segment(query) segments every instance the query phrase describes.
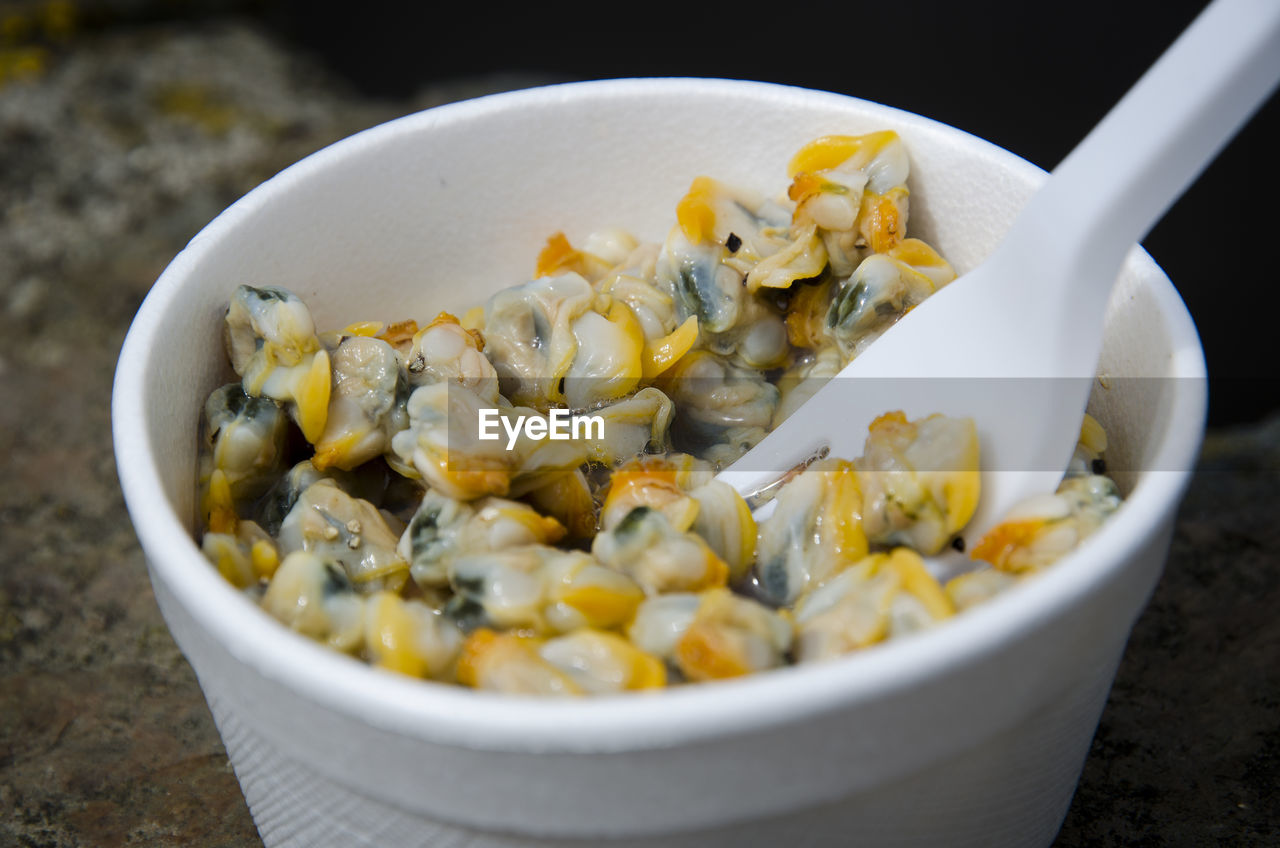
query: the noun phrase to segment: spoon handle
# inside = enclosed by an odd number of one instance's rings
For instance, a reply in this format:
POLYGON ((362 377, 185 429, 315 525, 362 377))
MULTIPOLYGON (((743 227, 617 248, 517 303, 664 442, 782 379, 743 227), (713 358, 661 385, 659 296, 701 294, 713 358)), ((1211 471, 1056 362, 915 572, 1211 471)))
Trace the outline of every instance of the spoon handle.
POLYGON ((1053 304, 1071 324, 1101 332, 1101 316, 1123 257, 1150 229, 1274 89, 1280 77, 1280 2, 1276 0, 1217 0, 1208 6, 1058 167, 1020 215, 993 259, 1018 263, 1015 267, 1056 267, 1066 270, 1063 297, 1053 304), (1035 266, 1026 265, 1027 257, 1035 257, 1035 266))
POLYGON ((986 261, 921 302, 910 315, 891 327, 767 437, 719 476, 746 493, 790 468, 820 442, 838 456, 856 455, 873 417, 893 408, 919 418, 934 412, 977 420, 982 436, 983 496, 965 536, 979 535, 1024 495, 1054 489, 1076 443, 1102 348, 1105 310, 1126 254, 1236 132, 1280 80, 1280 0, 1214 0, 1048 178, 986 261))

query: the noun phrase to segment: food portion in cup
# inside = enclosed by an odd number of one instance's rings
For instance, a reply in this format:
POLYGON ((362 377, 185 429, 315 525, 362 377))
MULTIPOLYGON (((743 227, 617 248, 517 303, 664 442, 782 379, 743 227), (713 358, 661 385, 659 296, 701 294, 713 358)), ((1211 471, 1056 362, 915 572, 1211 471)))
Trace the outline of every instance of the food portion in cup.
POLYGON ((894 322, 956 275, 928 243, 908 236, 908 157, 896 132, 816 138, 792 157, 786 194, 767 199, 700 175, 675 207, 676 221, 663 244, 644 243, 621 229, 595 232, 576 247, 560 232, 549 237, 528 282, 501 290, 459 318, 442 312, 427 323, 359 320, 337 331, 319 330, 302 298, 281 286, 241 284, 231 299, 224 322, 226 352, 238 380, 214 390, 205 404, 201 442, 202 551, 223 575, 286 626, 372 664, 416 677, 511 693, 599 694, 726 678, 835 657, 934 626, 1063 557, 1120 506, 1116 486, 1100 471, 1106 434, 1087 416, 1075 457, 1059 489, 1020 505, 971 550, 972 569, 941 582, 922 559, 956 545, 979 500, 979 439, 972 420, 933 415, 914 421, 891 410, 871 424, 861 457, 823 459, 791 474, 777 490, 773 512, 759 522, 742 495, 713 475, 741 456, 894 322))

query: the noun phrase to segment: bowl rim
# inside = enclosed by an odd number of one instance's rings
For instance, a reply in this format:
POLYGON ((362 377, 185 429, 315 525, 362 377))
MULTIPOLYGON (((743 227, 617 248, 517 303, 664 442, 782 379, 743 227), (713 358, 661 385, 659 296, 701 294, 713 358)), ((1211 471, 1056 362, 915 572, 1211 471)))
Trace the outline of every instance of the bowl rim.
POLYGON ((828 662, 787 667, 733 680, 638 693, 580 699, 551 699, 504 695, 414 679, 374 668, 300 635, 276 621, 210 568, 166 493, 147 422, 147 370, 156 337, 189 274, 229 231, 248 219, 272 197, 364 148, 406 132, 426 131, 441 122, 475 120, 512 106, 533 106, 578 98, 696 93, 846 106, 904 124, 943 132, 992 155, 1023 177, 1043 181, 1045 171, 992 143, 932 119, 847 95, 758 81, 687 77, 611 79, 564 83, 492 94, 406 115, 349 136, 293 164, 243 196, 202 229, 160 275, 135 316, 119 355, 112 393, 112 424, 117 468, 126 504, 152 572, 196 623, 240 663, 318 705, 388 731, 435 743, 483 749, 600 752, 662 747, 748 732, 884 697, 994 651, 1045 618, 1072 606, 1124 565, 1174 509, 1187 484, 1206 416, 1205 365, 1196 329, 1173 285, 1143 250, 1134 250, 1129 261, 1143 265, 1175 351, 1170 373, 1181 377, 1169 415, 1169 425, 1151 466, 1141 477, 1120 511, 1066 560, 984 604, 980 614, 960 614, 943 626, 828 662))

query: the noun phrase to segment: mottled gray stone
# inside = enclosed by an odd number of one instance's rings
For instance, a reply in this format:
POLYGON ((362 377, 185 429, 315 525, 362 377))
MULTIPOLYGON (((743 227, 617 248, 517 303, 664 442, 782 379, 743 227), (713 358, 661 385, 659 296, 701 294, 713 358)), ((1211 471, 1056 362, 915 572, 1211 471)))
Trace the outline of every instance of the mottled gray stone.
POLYGON ((405 102, 378 102, 354 95, 315 67, 242 24, 226 22, 112 31, 78 37, 53 54, 44 74, 0 87, 0 396, 0 563, 0 846, 238 846, 261 845, 196 682, 159 615, 115 475, 108 407, 115 360, 134 311, 168 260, 213 216, 265 178, 309 153, 358 130, 427 106, 534 81, 481 79, 434 86, 405 102))

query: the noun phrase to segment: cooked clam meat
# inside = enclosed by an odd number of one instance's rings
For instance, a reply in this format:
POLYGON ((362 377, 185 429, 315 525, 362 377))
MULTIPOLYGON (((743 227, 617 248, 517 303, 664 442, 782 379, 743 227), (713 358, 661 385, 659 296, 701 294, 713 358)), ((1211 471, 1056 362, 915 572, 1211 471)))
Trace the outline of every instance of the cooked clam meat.
POLYGON ((625 515, 615 526, 596 535, 592 545, 592 555, 603 564, 630 577, 650 595, 676 591, 693 591, 727 584, 729 567, 699 534, 678 530, 664 514, 648 506, 637 506, 625 515))
POLYGON ((826 659, 845 654, 884 640, 925 629, 954 614, 954 606, 943 589, 925 567, 918 553, 906 548, 896 548, 892 552, 872 554, 802 596, 795 606, 796 654, 800 661, 826 659))
POLYGON ((409 564, 398 552, 399 534, 389 526, 388 518, 369 502, 349 495, 332 480, 324 477, 305 489, 281 524, 278 537, 281 550, 286 554, 301 550, 316 554, 341 565, 350 581, 356 586, 399 589, 408 575, 409 564))
POLYGON ((574 330, 574 321, 592 309, 597 294, 587 280, 575 271, 553 276, 538 277, 522 285, 504 289, 485 302, 483 324, 487 355, 496 370, 502 395, 516 405, 546 410, 552 402, 563 402, 565 398, 562 380, 572 365, 578 350, 578 340, 574 330))
POLYGON ((563 696, 582 694, 582 690, 570 675, 542 657, 538 649, 543 643, 543 639, 519 633, 498 632, 488 628, 480 628, 469 635, 463 645, 457 667, 457 679, 459 683, 477 689, 501 692, 506 694, 563 696))
POLYGON ((364 642, 369 661, 378 666, 410 676, 449 680, 455 675, 455 665, 464 637, 454 622, 440 611, 417 599, 404 599, 393 591, 381 590, 368 597, 364 604, 364 642))
POLYGON ((512 407, 494 409, 470 388, 443 382, 419 387, 409 397, 407 408, 409 427, 393 436, 390 447, 403 466, 420 476, 430 486, 458 499, 468 500, 487 495, 519 494, 549 482, 555 476, 572 471, 588 459, 588 448, 581 442, 531 439, 522 429, 513 444, 501 436, 487 440, 481 437, 480 426, 485 410, 492 410, 493 430, 501 434, 507 425, 499 427, 495 421, 540 415, 535 409, 512 407))
POLYGON ((678 438, 677 445, 718 465, 724 465, 746 452, 768 433, 780 395, 778 387, 769 382, 761 372, 736 365, 728 359, 706 350, 695 350, 683 358, 661 378, 661 384, 677 406, 673 429, 678 438))
POLYGON ((863 496, 863 527, 869 541, 885 546, 906 545, 928 556, 940 552, 968 522, 977 507, 980 487, 978 434, 972 420, 934 415, 914 422, 898 412, 882 415, 871 424, 863 455, 854 462, 863 496))
POLYGON ((357 651, 363 643, 364 633, 365 598, 355 592, 341 565, 309 551, 297 550, 285 557, 267 587, 262 599, 262 605, 270 614, 295 631, 325 642, 342 651, 357 651))
POLYGON ((490 403, 496 403, 499 396, 498 373, 484 352, 484 335, 477 330, 464 328, 457 318, 447 313, 440 313, 434 320, 413 335, 405 366, 407 381, 414 387, 440 382, 447 382, 465 386, 490 403))
POLYGON ((238 588, 248 588, 256 585, 262 580, 271 578, 280 563, 280 553, 275 541, 260 525, 250 520, 238 520, 231 532, 207 532, 202 539, 202 552, 217 568, 220 574, 238 588))
POLYGON ((412 577, 419 585, 436 587, 448 585, 449 564, 463 553, 479 553, 532 544, 554 544, 566 534, 566 528, 554 518, 542 515, 525 503, 494 497, 488 497, 473 501, 459 501, 429 489, 423 496, 418 510, 401 536, 397 551, 409 563, 412 577))
POLYGON ((926 244, 918 239, 906 239, 885 252, 868 256, 834 291, 827 315, 828 331, 850 358, 870 344, 893 323, 956 276, 950 265, 926 244))
POLYGON ((666 666, 657 658, 644 652, 619 633, 585 628, 551 639, 540 645, 539 652, 542 658, 569 676, 583 692, 599 693, 658 688, 667 684, 666 666))
POLYGON ((616 633, 588 628, 550 639, 496 632, 489 629, 476 630, 465 642, 458 665, 458 679, 467 686, 511 694, 556 695, 600 694, 656 688, 666 685, 666 670, 661 662, 616 633))
POLYGON ((332 382, 324 430, 315 444, 314 465, 321 470, 331 467, 349 470, 384 454, 389 449, 392 436, 408 427, 407 403, 409 387, 406 371, 394 349, 387 342, 373 337, 352 336, 342 340, 331 357, 332 382))
POLYGON ((287 417, 279 403, 269 398, 251 397, 245 394, 239 384, 227 384, 215 390, 205 402, 200 451, 201 510, 207 527, 217 532, 228 532, 234 529, 241 513, 274 484, 286 461, 287 443, 287 417))
POLYGON ((630 639, 644 650, 669 662, 686 680, 697 681, 737 677, 784 664, 793 639, 793 627, 783 615, 759 603, 736 594, 725 588, 713 588, 701 593, 675 593, 656 596, 643 603, 628 628, 630 639))
POLYGON ((782 486, 777 495, 775 511, 760 527, 755 563, 755 576, 761 596, 776 605, 790 605, 809 587, 824 582, 866 555, 868 542, 862 519, 863 497, 853 465, 847 461, 834 459, 823 461, 800 473, 782 486))
POLYGON ((1091 474, 1066 478, 1054 494, 1033 496, 1014 506, 999 524, 983 535, 973 549, 972 558, 990 563, 1002 571, 1019 573, 1039 571, 1063 557, 1096 531, 1121 504, 1121 498, 1114 482, 1106 476, 1091 474))
POLYGON ((327 413, 330 388, 329 358, 318 337, 309 309, 294 293, 278 287, 266 286, 257 288, 241 284, 232 296, 224 321, 224 336, 229 360, 247 395, 269 397, 287 404, 307 441, 314 443, 323 433, 327 413))
POLYGON ((271 399, 246 395, 239 384, 227 384, 214 391, 205 403, 205 417, 207 476, 216 470, 222 472, 234 498, 239 501, 256 498, 269 488, 282 471, 286 455, 287 417, 279 403, 271 399))
POLYGON ((206 396, 199 438, 199 544, 211 567, 286 627, 386 672, 509 695, 603 695, 736 678, 783 666, 829 660, 939 626, 1008 592, 1070 553, 1122 506, 1119 491, 1105 473, 1106 433, 1089 415, 1062 485, 1015 507, 940 584, 924 559, 956 545, 980 498, 978 433, 971 420, 888 410, 870 425, 861 456, 823 458, 774 481, 767 512, 717 477, 913 308, 957 276, 912 215, 908 140, 889 130, 858 135, 825 135, 798 147, 769 192, 695 174, 660 232, 641 235, 612 226, 581 234, 551 229, 525 278, 464 282, 479 295, 470 303, 424 301, 418 314, 344 316, 345 323, 319 329, 303 299, 279 285, 239 285, 231 295, 222 326, 227 359, 237 378, 206 396))
POLYGON ((567 633, 581 627, 618 628, 627 622, 644 596, 644 589, 626 574, 607 567, 585 552, 531 544, 480 553, 470 553, 453 560, 448 566, 449 582, 456 594, 446 610, 469 629, 479 625, 544 634, 567 633))

